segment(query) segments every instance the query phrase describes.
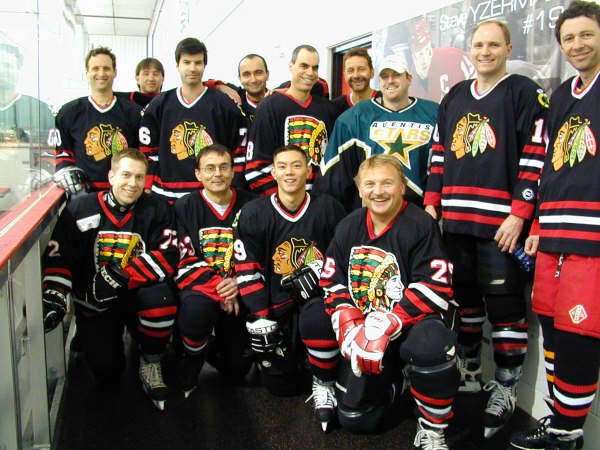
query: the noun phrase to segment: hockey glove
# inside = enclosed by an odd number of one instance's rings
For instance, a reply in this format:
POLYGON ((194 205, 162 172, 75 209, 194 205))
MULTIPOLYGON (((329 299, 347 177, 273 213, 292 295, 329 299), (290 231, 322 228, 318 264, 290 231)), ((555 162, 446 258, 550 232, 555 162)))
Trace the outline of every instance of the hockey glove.
POLYGON ((358 376, 363 373, 377 375, 381 374, 383 368, 382 361, 390 341, 397 338, 401 333, 402 327, 402 323, 398 316, 392 313, 380 310, 376 310, 367 315, 363 326, 354 336, 353 342, 350 344, 351 364, 353 372, 358 376))
POLYGON ((44 328, 45 332, 53 331, 63 320, 67 310, 67 299, 64 293, 58 290, 52 289, 45 289, 42 294, 43 310, 44 328))
POLYGON ((350 357, 350 346, 359 328, 363 326, 365 318, 362 312, 359 308, 346 304, 341 304, 336 307, 331 317, 332 325, 342 356, 348 360, 350 357))
POLYGON ((250 320, 245 323, 251 339, 251 347, 254 352, 259 354, 274 353, 283 356, 286 349, 283 338, 283 334, 277 322, 264 318, 258 318, 260 319, 250 320))
POLYGON ((117 265, 106 265, 101 267, 99 271, 94 276, 91 289, 87 296, 87 303, 94 309, 101 311, 105 311, 113 303, 118 299, 120 293, 126 289, 130 277, 122 271, 117 265))
POLYGON ((85 172, 77 166, 70 166, 59 170, 55 173, 53 178, 55 182, 69 194, 75 194, 81 191, 85 191, 87 187, 85 172))
POLYGON ((287 291, 297 300, 302 303, 308 301, 311 297, 315 296, 323 264, 321 260, 317 260, 305 265, 304 265, 291 274, 286 276, 281 279, 281 287, 287 291))

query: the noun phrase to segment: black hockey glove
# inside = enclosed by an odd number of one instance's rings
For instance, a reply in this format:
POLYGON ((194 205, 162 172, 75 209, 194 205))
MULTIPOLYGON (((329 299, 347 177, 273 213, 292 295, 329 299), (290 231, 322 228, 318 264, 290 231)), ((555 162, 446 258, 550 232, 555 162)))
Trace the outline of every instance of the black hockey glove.
POLYGON ((287 291, 297 300, 302 303, 306 302, 312 297, 316 295, 319 280, 322 267, 322 261, 315 261, 297 269, 296 271, 291 274, 286 276, 281 279, 281 287, 287 291))
POLYGON ((71 166, 58 170, 53 177, 54 181, 69 194, 76 194, 87 189, 87 185, 85 173, 83 170, 76 166, 71 166))
POLYGON ((277 322, 265 318, 251 319, 245 323, 251 339, 251 347, 254 352, 259 354, 274 353, 283 356, 285 349, 283 334, 279 327, 277 322))
POLYGON ((95 274, 92 282, 91 291, 87 296, 87 302, 90 307, 99 311, 104 311, 118 299, 120 293, 126 289, 130 277, 125 273, 116 265, 106 265, 101 267, 99 271, 95 274))
POLYGON ((45 289, 42 295, 44 328, 45 332, 53 331, 63 320, 67 310, 67 299, 64 293, 58 290, 52 289, 45 289))

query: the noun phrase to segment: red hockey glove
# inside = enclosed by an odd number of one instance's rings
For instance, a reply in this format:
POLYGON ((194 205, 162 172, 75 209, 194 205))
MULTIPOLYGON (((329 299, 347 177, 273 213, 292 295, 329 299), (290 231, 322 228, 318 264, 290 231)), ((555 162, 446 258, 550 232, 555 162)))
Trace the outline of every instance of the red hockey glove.
POLYGON ((346 304, 342 304, 337 306, 331 317, 332 325, 342 356, 348 360, 350 357, 350 345, 359 328, 364 324, 365 318, 362 312, 359 308, 346 304))

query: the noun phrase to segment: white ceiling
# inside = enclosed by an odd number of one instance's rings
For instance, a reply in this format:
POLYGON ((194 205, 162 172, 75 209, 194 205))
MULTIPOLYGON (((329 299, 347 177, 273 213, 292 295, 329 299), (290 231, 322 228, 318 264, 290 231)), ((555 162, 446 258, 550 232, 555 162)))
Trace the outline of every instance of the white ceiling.
POLYGON ((85 27, 90 35, 146 36, 150 33, 150 28, 155 9, 161 0, 76 0, 75 5, 75 14, 82 19, 85 27))

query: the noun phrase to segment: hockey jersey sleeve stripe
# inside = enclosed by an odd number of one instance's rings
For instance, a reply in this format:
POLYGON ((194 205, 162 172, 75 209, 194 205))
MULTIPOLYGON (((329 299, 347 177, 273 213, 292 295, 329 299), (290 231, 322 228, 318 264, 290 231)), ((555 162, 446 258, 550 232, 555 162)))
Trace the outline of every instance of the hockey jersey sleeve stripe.
POLYGON ((421 294, 428 300, 437 306, 438 310, 447 311, 448 309, 448 301, 437 293, 432 286, 428 286, 424 283, 410 283, 407 289, 419 292, 421 294))
POLYGON ((430 170, 430 174, 443 175, 444 173, 444 169, 443 167, 439 167, 431 166, 430 170))
POLYGON ((261 290, 264 289, 264 285, 261 283, 255 283, 247 286, 241 287, 240 288, 240 294, 243 296, 247 296, 251 294, 261 290))
MULTIPOLYGON (((257 262, 241 263, 237 262, 235 267, 238 274, 242 274, 245 272, 263 271, 264 270, 262 266, 257 262)), ((239 283, 239 278, 238 281, 239 283)))
POLYGON ((441 194, 438 192, 426 192, 424 198, 424 204, 427 205, 439 206, 441 203, 441 194))
POLYGON ((503 205, 495 203, 474 200, 452 199, 442 199, 442 206, 450 208, 454 207, 461 208, 467 208, 495 212, 506 213, 510 213, 510 205, 503 205))
POLYGON ((541 204, 540 210, 569 209, 578 209, 587 210, 600 211, 600 202, 586 201, 548 201, 541 204))
POLYGON ((546 229, 542 227, 539 232, 539 236, 543 238, 553 238, 568 239, 590 241, 595 241, 600 242, 600 232, 582 231, 578 231, 568 230, 563 228, 557 229, 546 229))
POLYGON ((241 275, 238 274, 237 279, 237 284, 240 285, 254 281, 259 280, 264 281, 264 276, 260 273, 251 273, 253 274, 241 275))
POLYGON ((545 146, 539 145, 533 145, 529 144, 524 146, 523 150, 523 154, 537 155, 538 156, 542 159, 546 158, 545 157, 546 151, 545 146))
POLYGON ((515 215, 524 219, 530 219, 533 215, 535 207, 534 204, 525 202, 520 200, 516 200, 512 202, 511 209, 511 214, 515 215))
POLYGON ((544 160, 538 159, 523 158, 519 161, 519 165, 523 168, 529 168, 537 170, 541 170, 544 164, 544 160))
POLYGON ((538 181, 540 175, 539 172, 533 172, 519 171, 518 176, 519 179, 532 181, 537 182, 537 179, 538 181))

